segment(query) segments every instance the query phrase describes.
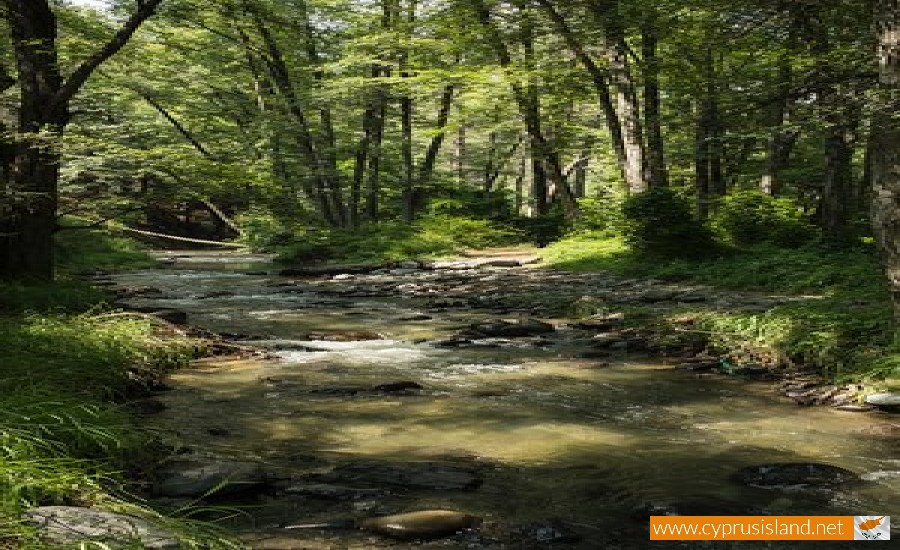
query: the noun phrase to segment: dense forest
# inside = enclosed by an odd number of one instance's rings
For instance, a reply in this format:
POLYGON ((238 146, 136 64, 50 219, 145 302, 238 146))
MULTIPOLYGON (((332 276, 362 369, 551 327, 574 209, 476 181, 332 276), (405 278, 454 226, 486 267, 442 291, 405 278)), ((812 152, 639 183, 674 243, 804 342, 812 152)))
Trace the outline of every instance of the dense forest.
MULTIPOLYGON (((26 509, 43 504, 120 501, 103 476, 141 477, 132 464, 160 452, 153 436, 128 436, 126 403, 161 383, 160 375, 214 350, 248 351, 205 331, 184 330, 114 298, 84 279, 135 268, 158 267, 146 250, 167 248, 237 250, 276 255, 285 276, 329 275, 347 281, 360 274, 423 269, 436 259, 492 248, 526 254, 562 276, 540 281, 510 278, 509 288, 530 284, 530 302, 513 305, 540 318, 588 318, 580 327, 615 327, 616 337, 662 357, 689 351, 725 375, 762 371, 770 378, 815 374, 785 390, 798 403, 870 408, 873 391, 896 407, 900 370, 896 333, 900 303, 900 1, 891 0, 0 0, 0 342, 7 353, 0 361, 0 460, 0 511, 15 527, 0 527, 0 547, 42 547, 20 520, 26 509), (70 387, 98 388, 72 400, 70 387), (92 465, 61 466, 72 456, 92 465)), ((228 537, 206 527, 190 527, 182 537, 192 547, 229 547, 228 537)), ((489 303, 493 292, 479 279, 469 305, 489 303)))

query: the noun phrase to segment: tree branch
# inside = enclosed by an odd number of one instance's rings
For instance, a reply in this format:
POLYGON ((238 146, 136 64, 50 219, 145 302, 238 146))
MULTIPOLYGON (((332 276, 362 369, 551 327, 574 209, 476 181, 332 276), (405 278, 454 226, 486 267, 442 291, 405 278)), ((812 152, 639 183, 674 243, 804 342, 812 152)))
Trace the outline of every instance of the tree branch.
POLYGON ((57 109, 68 102, 81 88, 95 70, 102 64, 121 50, 127 43, 141 25, 155 13, 157 8, 163 0, 139 0, 138 9, 103 47, 88 58, 73 72, 56 93, 51 103, 51 110, 57 109))

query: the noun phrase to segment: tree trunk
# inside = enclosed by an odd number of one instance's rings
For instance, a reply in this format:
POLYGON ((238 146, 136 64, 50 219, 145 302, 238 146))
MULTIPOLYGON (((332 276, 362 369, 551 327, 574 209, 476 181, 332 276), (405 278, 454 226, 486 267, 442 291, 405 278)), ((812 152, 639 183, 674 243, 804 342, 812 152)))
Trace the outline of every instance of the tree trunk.
POLYGON ((18 131, 20 135, 13 154, 11 167, 6 170, 9 180, 5 188, 0 189, 5 207, 0 207, 0 279, 27 279, 48 280, 53 278, 53 253, 52 240, 56 222, 60 155, 58 146, 69 120, 69 103, 97 68, 121 49, 145 20, 154 13, 161 0, 145 0, 102 47, 84 60, 65 80, 60 73, 57 58, 57 21, 49 2, 45 0, 0 0, 10 31, 17 63, 20 100, 18 111, 18 131))
POLYGON ((603 27, 604 37, 602 42, 609 67, 611 81, 616 92, 616 108, 621 126, 626 159, 625 174, 627 188, 630 193, 641 193, 648 189, 647 169, 644 152, 643 130, 635 83, 629 59, 623 23, 618 12, 620 0, 598 0, 587 4, 603 27))
POLYGON ((900 105, 900 0, 878 0, 876 16, 879 46, 880 80, 883 96, 878 106, 873 126, 872 174, 873 180, 873 226, 885 258, 886 270, 894 304, 895 317, 900 321, 900 125, 896 116, 900 105))
POLYGON ((662 133, 660 89, 659 78, 660 69, 657 54, 658 42, 656 14, 651 12, 645 20, 642 29, 642 44, 644 71, 644 112, 647 141, 647 151, 650 185, 656 187, 668 187, 668 174, 665 159, 665 146, 662 133))
POLYGON ((848 140, 850 129, 846 123, 839 123, 828 127, 825 139, 826 168, 822 195, 821 212, 821 219, 823 228, 828 235, 835 238, 839 238, 846 234, 850 214, 852 181, 852 162, 853 150, 848 140))
POLYGON ((697 113, 695 149, 695 178, 697 211, 699 220, 707 220, 709 212, 711 171, 709 140, 710 142, 710 133, 707 110, 704 106, 705 101, 698 101, 696 109, 697 113))
POLYGON ((525 64, 528 71, 525 89, 527 98, 524 108, 527 112, 526 117, 531 128, 532 140, 532 184, 531 193, 533 200, 535 216, 544 216, 548 214, 550 209, 548 182, 544 164, 544 157, 537 137, 543 134, 541 114, 541 104, 537 81, 534 74, 535 68, 534 34, 533 23, 530 17, 526 16, 522 25, 522 45, 524 50, 525 64))
POLYGON ((422 189, 427 186, 431 179, 436 161, 446 136, 446 128, 449 118, 455 91, 454 85, 450 84, 445 86, 442 96, 437 121, 437 126, 438 132, 432 139, 427 150, 419 171, 417 186, 422 189))
MULTIPOLYGON (((413 101, 407 90, 400 99, 401 115, 402 139, 401 148, 402 152, 403 180, 403 218, 406 223, 410 223, 415 220, 417 202, 415 190, 413 147, 413 101)), ((408 41, 412 38, 416 18, 417 0, 407 0, 404 33, 408 41)), ((399 64, 402 78, 409 78, 410 74, 407 68, 409 60, 409 50, 404 50, 401 55, 399 64)))
POLYGON ((771 122, 773 129, 768 139, 765 170, 760 182, 760 189, 763 193, 774 196, 780 194, 781 189, 780 174, 787 165, 794 146, 799 136, 799 132, 784 127, 788 117, 789 100, 788 95, 791 89, 793 80, 793 71, 790 58, 786 52, 779 57, 778 70, 778 98, 771 104, 771 122))
POLYGON ((550 0, 538 0, 538 2, 545 10, 569 48, 575 55, 590 75, 599 100, 600 106, 605 118, 619 169, 623 178, 626 179, 626 167, 628 162, 622 128, 618 113, 612 99, 607 72, 599 67, 592 57, 587 52, 565 20, 554 6, 550 0))
POLYGON ((268 55, 268 64, 273 81, 286 102, 288 114, 293 118, 297 129, 293 136, 299 150, 312 174, 312 184, 305 183, 302 187, 307 194, 307 198, 316 206, 324 221, 331 226, 339 226, 339 220, 334 214, 329 193, 330 184, 328 176, 327 161, 323 160, 314 140, 306 114, 300 102, 279 44, 260 15, 251 10, 254 21, 266 47, 268 55))
MULTIPOLYGON (((511 76, 513 80, 510 84, 513 94, 531 140, 532 145, 540 158, 544 159, 547 172, 556 193, 559 197, 566 217, 571 220, 578 216, 578 207, 567 182, 564 173, 558 154, 544 136, 541 130, 540 120, 537 112, 530 100, 527 92, 516 78, 511 76)), ((499 59, 501 66, 505 69, 509 69, 512 64, 512 57, 498 30, 494 26, 490 11, 483 0, 467 0, 486 32, 486 37, 499 59)))
POLYGON ((466 183, 466 150, 467 148, 466 123, 461 103, 457 108, 457 112, 459 117, 457 132, 454 145, 453 167, 456 175, 457 186, 462 189, 466 183))

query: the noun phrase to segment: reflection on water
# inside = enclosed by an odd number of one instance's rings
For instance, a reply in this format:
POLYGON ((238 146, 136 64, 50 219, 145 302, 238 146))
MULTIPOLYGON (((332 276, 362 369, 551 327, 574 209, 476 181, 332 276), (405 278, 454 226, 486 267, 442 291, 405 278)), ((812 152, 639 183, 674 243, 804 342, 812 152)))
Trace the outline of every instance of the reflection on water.
MULTIPOLYGON (((609 364, 575 359, 575 350, 565 341, 541 347, 496 347, 444 349, 416 339, 445 338, 462 325, 487 315, 476 311, 433 312, 428 320, 398 321, 424 309, 415 298, 356 299, 325 296, 307 288, 301 293, 286 292, 279 278, 214 270, 196 258, 187 270, 152 270, 121 276, 121 284, 160 287, 165 294, 134 302, 188 310, 193 323, 218 331, 265 336, 277 350, 277 361, 205 361, 172 377, 177 390, 164 396, 169 408, 158 421, 183 441, 229 454, 262 457, 270 463, 303 472, 292 456, 318 456, 330 461, 376 460, 403 463, 446 457, 466 457, 481 465, 485 480, 478 492, 420 492, 385 497, 383 504, 400 509, 452 506, 507 525, 538 523, 558 518, 607 534, 610 547, 643 547, 646 511, 673 509, 697 514, 746 513, 900 516, 900 463, 896 438, 867 436, 861 426, 892 421, 887 415, 858 415, 821 408, 801 408, 775 397, 766 384, 722 378, 700 380, 652 361, 624 357, 609 364), (836 491, 779 491, 746 487, 733 481, 734 472, 745 466, 787 461, 825 462, 859 472, 866 482, 836 491), (384 340, 337 342, 305 339, 312 331, 366 330, 387 336, 384 340), (404 380, 418 382, 425 390, 398 395, 354 390, 404 380), (226 290, 231 295, 198 300, 197 295, 226 290), (210 437, 210 426, 229 437, 210 437)), ((254 512, 263 524, 296 519, 299 505, 308 517, 355 511, 352 502, 312 506, 276 500, 254 512)), ((605 548, 594 539, 581 542, 583 548, 605 548)))

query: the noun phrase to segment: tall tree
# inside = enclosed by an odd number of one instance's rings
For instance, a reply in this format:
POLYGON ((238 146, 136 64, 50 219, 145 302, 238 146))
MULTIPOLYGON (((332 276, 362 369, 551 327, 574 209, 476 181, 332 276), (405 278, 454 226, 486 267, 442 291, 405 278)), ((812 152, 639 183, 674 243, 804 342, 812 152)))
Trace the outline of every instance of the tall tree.
POLYGON ((115 34, 101 47, 90 55, 67 76, 63 75, 59 65, 57 48, 58 26, 56 15, 49 0, 2 0, 1 4, 9 27, 16 59, 20 98, 18 109, 18 136, 8 184, 1 191, 10 206, 0 211, 0 278, 15 279, 51 279, 53 275, 53 255, 52 238, 55 228, 57 211, 60 155, 58 145, 71 118, 69 106, 72 99, 101 65, 121 50, 144 22, 154 14, 162 0, 140 0, 136 9, 115 34))
POLYGON ((885 256, 886 270, 894 303, 895 316, 900 321, 900 121, 897 116, 900 111, 900 0, 879 0, 876 4, 877 37, 879 48, 877 54, 880 70, 880 81, 882 96, 873 124, 872 153, 872 173, 874 188, 873 215, 874 230, 885 256))

